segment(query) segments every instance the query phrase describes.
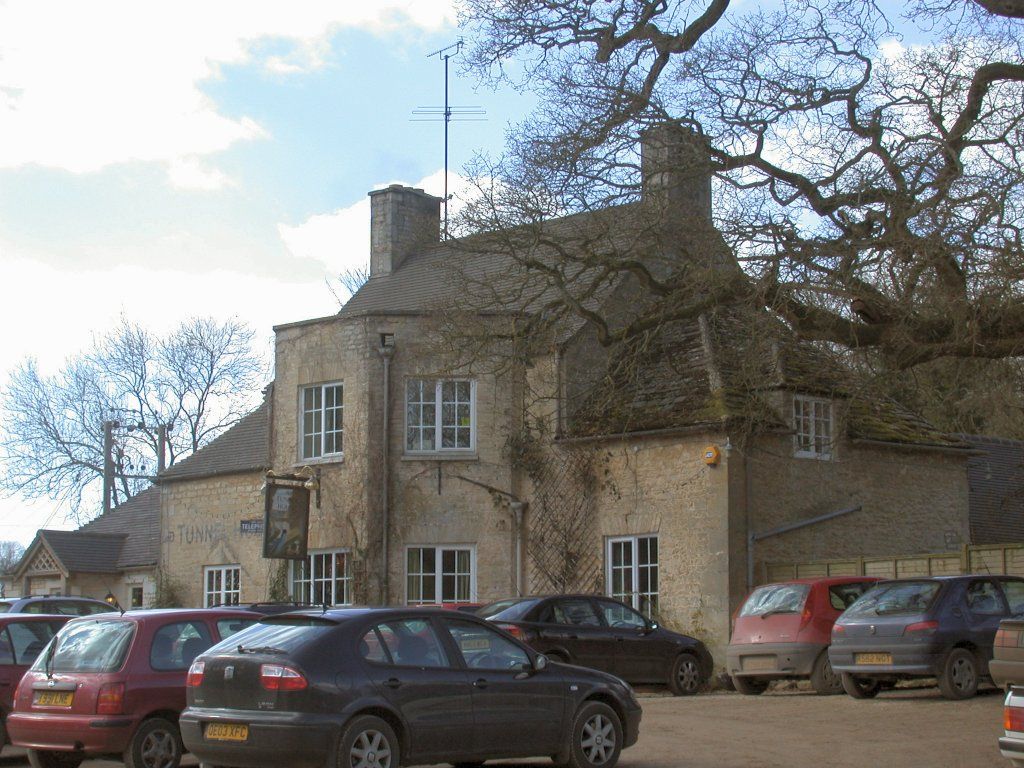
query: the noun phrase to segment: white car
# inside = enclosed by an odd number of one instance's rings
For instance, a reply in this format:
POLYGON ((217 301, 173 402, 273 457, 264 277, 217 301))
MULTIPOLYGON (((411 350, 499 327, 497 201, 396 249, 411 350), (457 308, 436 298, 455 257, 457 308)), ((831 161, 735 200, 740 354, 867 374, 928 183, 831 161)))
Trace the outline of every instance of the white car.
POLYGON ((1024 767, 1024 687, 1013 686, 1008 691, 1004 704, 1004 722, 1005 736, 999 739, 999 746, 1002 755, 1011 760, 1014 766, 1024 767))

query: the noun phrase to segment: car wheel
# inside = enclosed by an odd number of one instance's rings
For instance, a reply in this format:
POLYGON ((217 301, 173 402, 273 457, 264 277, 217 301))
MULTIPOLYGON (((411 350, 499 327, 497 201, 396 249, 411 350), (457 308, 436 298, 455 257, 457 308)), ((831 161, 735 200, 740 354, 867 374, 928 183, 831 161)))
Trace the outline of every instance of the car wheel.
POLYGON ((124 752, 123 758, 126 768, 178 768, 183 752, 182 740, 177 725, 163 718, 156 717, 144 720, 136 730, 124 752))
POLYGON ((375 716, 365 715, 354 718, 345 728, 340 738, 337 764, 339 768, 398 768, 400 761, 399 742, 392 728, 383 720, 375 716))
POLYGON ((844 672, 841 676, 841 683, 843 688, 848 695, 856 699, 867 699, 874 698, 879 693, 881 686, 879 681, 870 678, 858 677, 844 672))
POLYGON ((698 692, 703 685, 704 681, 700 665, 696 657, 689 653, 681 653, 673 663, 668 683, 668 687, 674 695, 692 695, 698 692))
POLYGON ((27 749, 28 762, 32 768, 77 768, 84 761, 85 757, 79 753, 45 750, 27 749))
POLYGON ((622 747, 623 735, 620 719, 612 708, 600 702, 592 701, 584 703, 578 711, 573 721, 567 761, 555 761, 559 768, 613 768, 617 763, 622 747))
POLYGON ((843 692, 841 677, 833 670, 828 657, 828 650, 824 649, 819 655, 814 664, 810 677, 810 684, 818 695, 833 695, 843 692))
POLYGON ((973 653, 965 648, 953 648, 946 657, 942 670, 938 677, 938 686, 944 698, 957 700, 973 697, 977 693, 978 683, 977 661, 973 653))
POLYGON ((751 677, 732 676, 731 680, 736 691, 744 695, 759 695, 765 692, 768 686, 769 681, 751 677))

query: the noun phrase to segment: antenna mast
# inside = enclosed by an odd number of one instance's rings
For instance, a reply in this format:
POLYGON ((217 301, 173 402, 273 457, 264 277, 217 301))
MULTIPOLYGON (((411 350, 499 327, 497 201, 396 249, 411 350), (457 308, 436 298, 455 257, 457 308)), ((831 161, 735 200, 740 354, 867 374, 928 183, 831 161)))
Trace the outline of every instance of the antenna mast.
POLYGON ((443 237, 447 240, 449 235, 448 224, 448 214, 449 192, 448 188, 449 162, 449 125, 452 121, 453 116, 462 118, 458 122, 473 121, 481 121, 483 118, 464 118, 468 115, 482 115, 486 112, 478 106, 452 106, 449 102, 449 62, 451 58, 459 54, 464 44, 463 38, 459 38, 457 42, 428 54, 428 59, 436 56, 444 62, 444 103, 443 108, 433 107, 419 107, 412 112, 416 115, 429 115, 435 117, 413 118, 413 121, 436 121, 437 116, 441 116, 444 123, 444 194, 443 198, 444 212, 443 237))

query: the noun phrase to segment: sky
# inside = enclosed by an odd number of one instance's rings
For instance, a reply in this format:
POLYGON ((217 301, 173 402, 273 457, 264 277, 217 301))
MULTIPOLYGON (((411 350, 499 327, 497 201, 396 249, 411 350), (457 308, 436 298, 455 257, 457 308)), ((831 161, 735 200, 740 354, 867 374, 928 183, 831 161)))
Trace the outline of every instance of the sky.
MULTIPOLYGON (((369 261, 369 190, 400 182, 443 193, 443 124, 411 121, 414 108, 443 105, 444 65, 432 52, 459 40, 452 0, 306 0, 276 1, 0 0, 0 284, 6 288, 0 306, 0 383, 29 355, 49 374, 124 316, 160 333, 190 316, 237 317, 249 322, 269 352, 274 324, 327 315, 338 309, 326 280, 369 261)), ((505 129, 528 114, 528 98, 510 91, 476 90, 474 80, 459 74, 452 60, 451 104, 484 107, 487 121, 452 125, 450 167, 456 172, 478 151, 500 153, 505 129)), ((38 527, 74 528, 52 502, 0 497, 0 538, 29 543, 38 527)))

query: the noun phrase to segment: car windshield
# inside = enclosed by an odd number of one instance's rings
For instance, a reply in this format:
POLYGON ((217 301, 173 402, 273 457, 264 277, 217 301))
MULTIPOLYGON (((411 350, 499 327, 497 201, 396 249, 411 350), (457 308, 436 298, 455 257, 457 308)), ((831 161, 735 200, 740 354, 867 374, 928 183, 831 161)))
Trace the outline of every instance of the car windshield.
POLYGON ((937 581, 886 582, 872 588, 850 606, 845 612, 846 616, 905 614, 918 614, 926 611, 941 587, 937 581))
POLYGON ((7 602, 0 602, 0 613, 10 612, 11 607, 11 603, 7 602))
POLYGON ((240 647, 247 650, 272 649, 289 652, 321 636, 335 626, 335 622, 314 617, 282 615, 265 619, 241 630, 209 649, 208 653, 237 651, 240 647))
POLYGON ((531 599, 511 599, 494 602, 479 609, 475 614, 485 619, 514 620, 520 619, 532 608, 539 603, 539 599, 533 598, 531 599))
POLYGON ((122 666, 135 631, 135 621, 74 621, 67 625, 36 660, 31 669, 38 671, 65 672, 114 672, 122 666))
POLYGON ((739 617, 765 616, 781 613, 798 613, 802 611, 803 606, 810 591, 810 586, 806 584, 777 584, 760 587, 752 592, 740 611, 739 617))

